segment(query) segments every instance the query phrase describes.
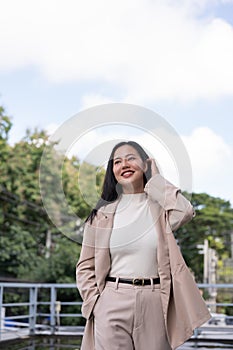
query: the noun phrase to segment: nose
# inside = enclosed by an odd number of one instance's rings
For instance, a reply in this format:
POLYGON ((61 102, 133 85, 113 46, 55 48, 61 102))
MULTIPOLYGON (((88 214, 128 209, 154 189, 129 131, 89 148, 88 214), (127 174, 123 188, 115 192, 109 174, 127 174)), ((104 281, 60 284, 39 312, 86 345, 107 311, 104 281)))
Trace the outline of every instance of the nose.
POLYGON ((128 160, 124 158, 122 160, 122 168, 129 167, 128 162, 128 160))

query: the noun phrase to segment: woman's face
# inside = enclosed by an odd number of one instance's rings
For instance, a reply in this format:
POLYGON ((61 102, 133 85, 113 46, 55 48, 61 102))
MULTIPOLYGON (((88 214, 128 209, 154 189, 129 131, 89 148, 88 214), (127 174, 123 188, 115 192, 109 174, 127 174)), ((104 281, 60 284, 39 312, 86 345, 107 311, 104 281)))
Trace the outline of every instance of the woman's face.
POLYGON ((135 148, 129 145, 123 145, 116 150, 114 154, 113 161, 113 172, 116 179, 119 184, 121 184, 124 193, 136 193, 143 192, 144 188, 143 175, 147 168, 147 163, 143 162, 139 154, 135 148))

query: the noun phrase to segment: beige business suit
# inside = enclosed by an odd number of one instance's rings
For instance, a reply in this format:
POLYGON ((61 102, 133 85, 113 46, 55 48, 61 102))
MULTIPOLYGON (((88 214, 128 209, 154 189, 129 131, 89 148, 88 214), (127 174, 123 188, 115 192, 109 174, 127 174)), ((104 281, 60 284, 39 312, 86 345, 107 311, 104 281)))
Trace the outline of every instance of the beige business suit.
MULTIPOLYGON (((149 180, 145 187, 145 192, 148 194, 150 206, 158 236, 157 258, 158 260, 158 271, 160 279, 160 289, 164 321, 168 340, 172 349, 175 349, 191 337, 193 330, 209 319, 210 315, 191 274, 182 257, 172 232, 193 218, 193 209, 189 201, 183 197, 178 189, 162 177, 161 175, 157 174, 149 180)), ((110 268, 111 261, 110 257, 109 242, 113 224, 114 215, 118 201, 100 208, 97 215, 94 220, 92 225, 86 223, 83 244, 76 271, 77 281, 78 288, 83 299, 82 312, 83 316, 87 319, 81 350, 94 350, 94 321, 93 310, 98 299, 105 287, 105 280, 110 268)))

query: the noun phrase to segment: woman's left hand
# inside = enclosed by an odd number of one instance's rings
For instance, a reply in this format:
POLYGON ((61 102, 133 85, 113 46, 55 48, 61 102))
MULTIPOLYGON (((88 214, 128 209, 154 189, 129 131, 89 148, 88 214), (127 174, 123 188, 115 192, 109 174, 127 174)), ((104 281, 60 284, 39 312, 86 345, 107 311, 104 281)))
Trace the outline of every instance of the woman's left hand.
POLYGON ((152 158, 148 158, 147 160, 148 166, 151 166, 151 175, 153 176, 159 174, 160 174, 159 170, 155 161, 156 160, 152 158))

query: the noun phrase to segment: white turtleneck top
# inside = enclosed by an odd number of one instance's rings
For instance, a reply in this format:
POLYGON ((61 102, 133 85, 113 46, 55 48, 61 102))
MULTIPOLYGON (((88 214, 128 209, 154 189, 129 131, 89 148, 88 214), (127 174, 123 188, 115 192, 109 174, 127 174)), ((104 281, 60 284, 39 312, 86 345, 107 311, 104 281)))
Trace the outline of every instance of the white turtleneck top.
POLYGON ((147 195, 144 191, 143 193, 129 194, 122 194, 119 202, 117 208, 114 218, 113 228, 110 240, 111 269, 108 275, 113 277, 136 278, 136 277, 149 278, 158 276, 157 261, 157 236, 155 227, 148 203, 148 199, 147 195))

